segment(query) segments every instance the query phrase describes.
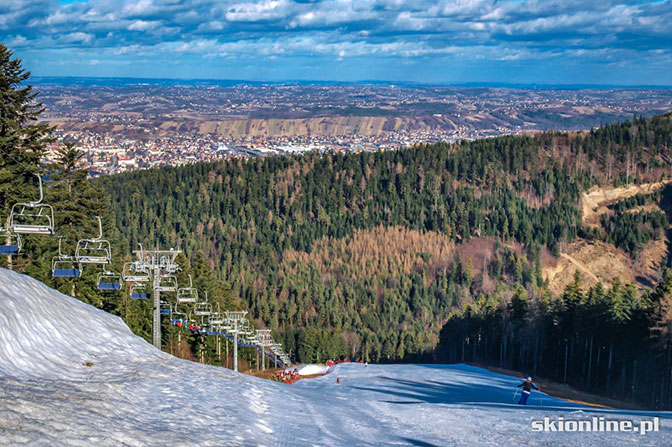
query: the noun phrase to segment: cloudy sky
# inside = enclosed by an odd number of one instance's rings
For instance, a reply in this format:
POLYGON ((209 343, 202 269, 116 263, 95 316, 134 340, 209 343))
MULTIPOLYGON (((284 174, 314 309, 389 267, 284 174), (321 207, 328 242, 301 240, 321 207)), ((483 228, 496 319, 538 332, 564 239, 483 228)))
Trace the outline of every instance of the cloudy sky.
POLYGON ((672 1, 555 0, 225 0, 0 0, 0 41, 9 46, 35 76, 103 76, 269 80, 381 80, 441 83, 486 82, 574 84, 672 85, 672 1))

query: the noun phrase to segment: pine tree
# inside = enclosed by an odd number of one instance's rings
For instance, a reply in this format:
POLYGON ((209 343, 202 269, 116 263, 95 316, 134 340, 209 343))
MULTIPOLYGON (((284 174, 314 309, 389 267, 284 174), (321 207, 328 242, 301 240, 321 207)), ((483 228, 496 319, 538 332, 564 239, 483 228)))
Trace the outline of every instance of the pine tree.
MULTIPOLYGON (((38 199, 38 176, 45 179, 45 173, 49 173, 50 180, 44 183, 44 202, 53 206, 54 212, 56 237, 25 236, 22 254, 12 257, 12 268, 26 273, 62 291, 113 313, 119 313, 119 294, 103 293, 96 289, 97 272, 88 267, 80 279, 52 279, 51 274, 51 261, 58 253, 58 241, 61 237, 64 254, 73 254, 77 240, 97 233, 96 215, 103 217, 105 238, 114 242, 118 235, 109 206, 109 199, 105 191, 87 180, 88 170, 81 168, 79 163, 83 155, 72 143, 66 143, 56 150, 56 162, 47 164, 43 160, 48 144, 54 141, 52 134, 54 127, 35 123, 45 108, 37 100, 37 94, 30 85, 23 86, 31 74, 24 70, 20 60, 12 58, 12 52, 0 43, 0 226, 4 226, 9 217, 11 206, 17 202, 38 199)), ((0 260, 0 265, 8 265, 9 257, 0 260)))
POLYGON ((11 206, 20 200, 37 199, 37 175, 43 174, 41 160, 47 144, 53 141, 51 134, 54 128, 44 124, 35 123, 44 109, 42 104, 37 101, 37 94, 31 85, 22 85, 28 80, 30 73, 24 70, 19 59, 12 58, 13 54, 6 46, 0 43, 0 226, 4 226, 11 206))

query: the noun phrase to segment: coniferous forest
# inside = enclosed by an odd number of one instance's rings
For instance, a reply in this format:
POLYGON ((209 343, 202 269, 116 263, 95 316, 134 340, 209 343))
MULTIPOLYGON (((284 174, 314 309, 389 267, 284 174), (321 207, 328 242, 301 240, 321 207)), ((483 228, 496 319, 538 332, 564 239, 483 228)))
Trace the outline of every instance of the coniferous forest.
POLYGON ((634 258, 648 240, 664 237, 669 217, 661 211, 628 212, 636 200, 659 203, 664 210, 669 202, 669 187, 652 197, 629 199, 633 204, 615 205, 615 214, 601 217, 601 229, 583 228, 580 207, 581 192, 594 185, 657 181, 669 176, 672 135, 670 115, 609 125, 584 133, 543 133, 533 136, 510 136, 453 144, 436 144, 386 152, 353 154, 315 153, 293 157, 273 157, 157 169, 104 178, 95 182, 109 192, 118 228, 128 250, 143 238, 184 247, 188 253, 202 250, 216 272, 259 320, 276 330, 299 361, 308 362, 341 356, 372 361, 471 361, 526 370, 597 392, 631 398, 657 407, 670 406, 670 274, 661 274, 662 280, 654 289, 640 290, 632 284, 599 285, 586 291, 579 274, 561 296, 551 296, 540 273, 542 252, 558 255, 563 245, 579 237, 611 242, 634 258))
MULTIPOLYGON (((662 265, 659 282, 651 287, 625 283, 584 287, 580 272, 561 294, 551 294, 542 272, 542 258, 560 255, 564 246, 580 238, 613 244, 635 261, 646 242, 668 237, 672 188, 614 203, 609 214, 600 216, 599 228, 584 226, 581 208, 582 193, 595 185, 625 185, 668 179, 672 162, 672 115, 638 118, 580 133, 543 132, 532 136, 506 136, 452 144, 440 143, 390 151, 355 153, 309 153, 301 156, 240 159, 147 170, 90 180, 76 162, 81 155, 73 144, 62 145, 56 163, 41 162, 51 129, 35 122, 41 111, 31 88, 21 86, 29 77, 2 46, 0 65, 13 67, 3 73, 2 94, 12 101, 0 118, 0 219, 4 224, 13 203, 38 196, 35 171, 46 176, 45 201, 53 205, 64 250, 71 252, 78 237, 96 233, 95 215, 102 216, 105 236, 111 240, 120 265, 140 243, 183 248, 181 282, 192 272, 198 285, 225 308, 246 308, 258 323, 271 328, 297 362, 311 362, 344 357, 375 362, 472 362, 517 369, 654 408, 672 408, 672 274, 662 265)), ((130 327, 141 336, 151 336, 150 304, 131 302, 117 293, 95 291, 93 272, 78 281, 50 278, 50 260, 58 251, 58 240, 27 236, 23 255, 0 260, 0 265, 25 272, 61 290, 125 318, 130 327)), ((172 343, 170 328, 166 327, 165 344, 172 343)), ((189 340, 194 352, 203 340, 189 340)))

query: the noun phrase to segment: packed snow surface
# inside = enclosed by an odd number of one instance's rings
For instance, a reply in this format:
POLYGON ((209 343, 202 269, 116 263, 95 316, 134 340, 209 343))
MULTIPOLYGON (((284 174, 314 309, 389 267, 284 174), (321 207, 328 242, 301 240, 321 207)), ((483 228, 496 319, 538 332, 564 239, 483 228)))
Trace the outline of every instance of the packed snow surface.
POLYGON ((465 365, 388 365, 338 364, 329 374, 290 385, 262 380, 220 368, 180 360, 159 351, 131 333, 122 320, 62 294, 26 276, 0 269, 0 445, 5 446, 289 446, 476 446, 543 445, 548 446, 669 445, 672 434, 672 414, 660 412, 660 432, 643 435, 635 433, 541 433, 531 431, 531 422, 544 416, 583 419, 600 416, 638 421, 655 414, 616 410, 597 410, 570 403, 539 393, 533 393, 527 408, 512 404, 513 389, 521 380, 465 365))
POLYGON ((326 374, 329 370, 328 366, 310 364, 298 368, 298 375, 305 376, 321 374, 326 374))

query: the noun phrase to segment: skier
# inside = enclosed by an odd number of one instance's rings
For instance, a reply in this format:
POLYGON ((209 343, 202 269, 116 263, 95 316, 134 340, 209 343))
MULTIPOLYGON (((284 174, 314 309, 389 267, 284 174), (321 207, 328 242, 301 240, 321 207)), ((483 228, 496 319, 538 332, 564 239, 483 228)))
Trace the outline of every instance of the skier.
POLYGON ((528 399, 531 393, 531 389, 539 390, 540 388, 533 383, 531 377, 528 376, 522 383, 517 386, 517 388, 523 387, 520 399, 518 403, 520 405, 526 405, 528 399))

